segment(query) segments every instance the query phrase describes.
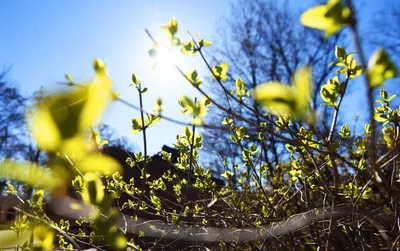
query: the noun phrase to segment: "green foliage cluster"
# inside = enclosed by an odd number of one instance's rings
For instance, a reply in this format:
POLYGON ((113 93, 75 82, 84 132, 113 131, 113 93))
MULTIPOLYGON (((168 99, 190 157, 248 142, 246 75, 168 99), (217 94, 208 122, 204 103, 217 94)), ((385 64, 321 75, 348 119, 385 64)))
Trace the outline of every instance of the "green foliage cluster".
MULTIPOLYGON (((96 151, 108 142, 100 138, 93 127, 111 101, 122 101, 112 89, 112 83, 102 62, 96 59, 94 63, 95 77, 90 83, 75 83, 69 74, 66 78, 71 91, 53 94, 37 102, 28 113, 31 131, 41 149, 47 152, 49 159, 46 167, 35 166, 28 163, 6 161, 1 164, 0 176, 38 188, 32 197, 26 200, 28 207, 18 211, 20 216, 9 226, 18 241, 22 233, 32 230, 34 240, 17 244, 15 248, 26 250, 52 250, 55 244, 64 251, 79 247, 83 243, 90 246, 106 245, 119 249, 142 249, 150 246, 182 248, 180 241, 170 238, 175 231, 185 242, 184 248, 202 248, 272 250, 292 249, 293 244, 299 249, 324 250, 367 247, 384 248, 397 248, 400 231, 396 226, 400 193, 400 178, 398 169, 400 108, 390 107, 395 96, 380 88, 380 100, 373 100, 374 91, 383 86, 386 80, 397 76, 398 72, 388 53, 381 49, 376 50, 367 64, 361 52, 349 54, 342 46, 335 46, 336 59, 332 64, 338 69, 320 89, 320 98, 333 112, 331 126, 324 140, 317 140, 314 128, 319 122, 311 105, 313 80, 311 67, 304 66, 293 75, 291 83, 267 82, 253 90, 247 89, 242 78, 237 78, 235 90, 224 89, 225 94, 262 119, 250 129, 239 123, 247 119, 232 111, 215 130, 229 131, 231 141, 241 149, 241 160, 230 167, 226 156, 220 156, 225 170, 220 176, 226 180, 227 185, 220 189, 212 179, 210 170, 199 164, 199 151, 202 147, 202 137, 195 129, 199 127, 211 127, 203 121, 211 105, 215 109, 227 110, 202 89, 202 82, 196 70, 185 73, 177 67, 184 78, 203 95, 202 99, 183 97, 179 100, 183 113, 193 119, 181 135, 177 135, 176 147, 180 150, 176 165, 178 169, 188 171, 188 179, 183 179, 167 171, 160 178, 152 180, 145 167, 151 160, 147 155, 146 129, 162 119, 183 123, 164 116, 161 98, 157 99, 155 107, 150 113, 145 111, 142 100, 147 90, 133 73, 131 86, 138 91, 140 117, 132 118, 132 131, 143 133, 144 150, 127 159, 127 165, 140 169, 141 177, 148 190, 135 186, 135 181, 125 182, 121 174, 121 168, 116 161, 96 151), (370 120, 361 136, 352 134, 348 125, 337 125, 342 102, 349 84, 360 84, 361 75, 365 77, 370 120), (73 223, 63 219, 53 223, 45 209, 45 195, 63 199, 70 181, 84 203, 70 203, 70 210, 78 212, 85 206, 95 207, 89 214, 83 215, 73 223), (128 208, 135 210, 132 219, 137 223, 141 212, 151 212, 170 226, 166 231, 150 220, 145 222, 150 230, 132 234, 128 231, 131 227, 119 225, 121 211, 128 208), (288 155, 281 158, 277 166, 268 166, 263 158, 266 150, 263 143, 269 135, 274 135, 285 144, 288 155), (168 208, 159 192, 169 192, 169 187, 180 210, 168 208), (242 100, 252 98, 265 108, 265 113, 252 110, 244 104, 242 100), (133 197, 123 205, 113 207, 112 201, 124 194, 133 197), (204 198, 192 202, 187 195, 193 190, 204 198), (257 143, 248 144, 246 140, 255 131, 259 137, 257 143), (187 233, 188 226, 199 230, 198 234, 187 233), (70 228, 73 224, 78 226, 78 233, 73 235, 70 228), (162 232, 161 236, 154 238, 156 232, 162 232), (45 177, 40 184, 38 176, 45 177), (232 181, 237 173, 237 183, 232 181), (369 214, 379 212, 376 217, 369 214)), ((348 6, 339 0, 330 0, 325 4, 312 8, 303 13, 300 20, 303 25, 324 31, 327 38, 348 25, 356 37, 355 44, 359 44, 352 6, 348 6)), ((179 48, 184 55, 195 56, 200 54, 209 68, 209 76, 223 88, 228 76, 228 63, 210 66, 203 55, 203 50, 212 43, 197 36, 184 43, 177 37, 178 23, 173 17, 168 25, 161 27, 171 43, 166 45, 155 42, 148 54, 156 60, 159 50, 165 47, 169 50, 179 48)), ((18 196, 18 189, 9 184, 8 193, 18 196)), ((171 155, 163 151, 162 158, 171 162, 171 155)))

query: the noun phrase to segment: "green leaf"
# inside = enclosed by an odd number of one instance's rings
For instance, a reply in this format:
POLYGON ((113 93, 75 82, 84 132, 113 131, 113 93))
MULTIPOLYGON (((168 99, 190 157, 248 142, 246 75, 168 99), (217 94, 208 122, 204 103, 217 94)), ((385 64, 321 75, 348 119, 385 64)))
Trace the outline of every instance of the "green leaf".
POLYGON ((182 45, 182 47, 180 51, 184 54, 187 55, 195 56, 196 54, 196 50, 194 42, 191 40, 188 42, 184 42, 182 45))
POLYGON ((90 204, 97 205, 101 204, 101 203, 104 198, 104 189, 102 181, 100 177, 94 173, 91 173, 91 172, 86 174, 84 178, 84 182, 82 192, 82 199, 85 203, 90 204))
POLYGON ((198 76, 198 74, 196 70, 194 70, 194 71, 186 73, 185 74, 186 77, 194 86, 201 87, 202 81, 198 76))
POLYGON ((337 76, 333 78, 328 80, 327 84, 321 86, 320 95, 324 102, 325 102, 334 107, 338 96, 340 93, 340 85, 338 81, 338 77, 337 76))
POLYGON ((260 101, 260 102, 274 113, 278 115, 279 114, 294 114, 296 110, 296 100, 294 96, 293 90, 291 87, 278 82, 269 82, 261 85, 257 87, 254 94, 256 100, 260 101))
POLYGON ((199 43, 200 47, 209 46, 213 43, 210 41, 201 40, 199 43))
POLYGON ((341 137, 342 138, 348 138, 346 137, 350 136, 350 132, 348 126, 349 125, 344 124, 341 128, 341 132, 340 130, 339 134, 341 137))
POLYGON ((212 68, 213 78, 214 79, 223 81, 227 79, 227 77, 228 63, 223 63, 220 65, 218 65, 212 68))
POLYGON ((296 113, 301 117, 303 117, 304 113, 310 110, 310 100, 312 96, 312 86, 311 71, 309 67, 304 67, 296 71, 294 78, 294 85, 298 89, 295 91, 296 95, 297 110, 296 113))
POLYGON ((135 134, 140 131, 144 129, 143 128, 141 117, 136 117, 138 118, 132 118, 132 133, 135 134))
POLYGON ((245 91, 244 84, 241 78, 239 77, 236 81, 236 93, 241 100, 245 94, 245 91))
POLYGON ((395 134, 394 127, 392 126, 388 127, 386 127, 382 129, 383 137, 389 149, 391 149, 393 147, 395 140, 395 134))
POLYGON ((348 25, 351 16, 351 12, 349 8, 343 5, 340 0, 329 0, 326 4, 320 5, 312 8, 303 13, 300 18, 300 22, 305 26, 325 31, 325 36, 326 38, 334 34, 342 27, 348 25))
POLYGON ((340 46, 335 46, 335 55, 338 60, 342 60, 342 61, 346 59, 346 53, 344 48, 340 46))
POLYGON ((350 71, 350 79, 352 79, 362 74, 365 70, 365 66, 361 65, 357 65, 352 69, 350 71))
POLYGON ((137 77, 133 72, 132 74, 132 81, 135 85, 137 88, 139 86, 140 82, 137 77))
POLYGON ((387 91, 383 89, 381 90, 380 91, 380 95, 383 99, 387 99, 388 95, 387 91))
POLYGON ((87 156, 76 164, 77 168, 83 173, 92 172, 98 172, 104 174, 111 174, 115 172, 120 172, 122 171, 122 167, 120 166, 119 162, 114 159, 114 158, 104 155, 94 154, 92 154, 87 156))
MULTIPOLYGON (((67 144, 82 142, 78 138, 82 137, 86 130, 99 120, 103 112, 111 101, 112 95, 112 83, 106 74, 104 66, 98 59, 94 63, 96 70, 96 75, 94 79, 87 84, 82 84, 82 87, 69 92, 60 92, 50 96, 47 99, 39 100, 27 114, 30 129, 40 148, 49 151, 60 151, 63 155, 67 144)), ((78 144, 74 144, 79 148, 78 144)), ((69 147, 69 150, 73 149, 69 147)))
POLYGON ((377 49, 371 57, 368 64, 368 74, 371 85, 371 87, 377 87, 382 86, 385 80, 396 77, 398 76, 398 72, 396 67, 395 65, 391 60, 389 55, 386 51, 382 49, 377 49))
POLYGON ((162 26, 162 28, 165 33, 168 37, 170 39, 174 38, 174 37, 178 30, 178 25, 175 17, 172 17, 168 25, 166 26, 162 26))
POLYGON ((36 164, 30 163, 17 162, 6 160, 0 163, 0 177, 24 183, 32 187, 38 188, 42 188, 48 191, 52 191, 61 187, 64 183, 65 172, 63 170, 54 168, 53 173, 40 167, 36 166, 36 164))
POLYGON ((226 170, 225 172, 221 174, 221 178, 222 177, 228 180, 232 177, 233 177, 233 173, 234 174, 232 171, 226 170))
POLYGON ((278 82, 271 82, 262 84, 256 88, 254 95, 256 100, 260 102, 276 115, 287 114, 291 115, 295 118, 300 119, 307 119, 311 124, 314 119, 310 109, 310 100, 312 96, 312 84, 310 70, 307 66, 296 71, 294 77, 294 85, 290 86, 284 85, 278 82))
POLYGON ((374 115, 374 119, 379 122, 384 122, 388 120, 387 115, 386 115, 382 113, 377 113, 374 115))

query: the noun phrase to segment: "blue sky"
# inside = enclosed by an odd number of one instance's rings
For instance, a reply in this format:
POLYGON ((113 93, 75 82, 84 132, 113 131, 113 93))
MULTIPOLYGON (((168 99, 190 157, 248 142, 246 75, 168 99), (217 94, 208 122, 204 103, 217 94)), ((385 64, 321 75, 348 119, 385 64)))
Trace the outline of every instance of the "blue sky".
MULTIPOLYGON (((100 58, 105 62, 115 88, 125 100, 138 104, 138 96, 134 88, 128 86, 131 82, 131 72, 135 73, 149 91, 145 96, 145 108, 151 110, 157 97, 161 96, 166 108, 165 115, 183 120, 187 119, 181 113, 177 101, 184 94, 194 97, 198 95, 173 68, 167 65, 154 70, 148 52, 152 43, 143 29, 147 28, 156 37, 163 37, 161 26, 167 24, 172 16, 176 17, 179 23, 180 37, 184 39, 188 38, 185 31, 198 32, 207 39, 215 35, 216 30, 215 25, 220 17, 226 14, 229 6, 229 1, 164 1, 160 0, 132 1, 73 1, 40 1, 0 1, 0 27, 3 35, 0 41, 0 66, 7 65, 13 67, 8 77, 19 85, 24 93, 30 94, 42 86, 48 89, 57 88, 56 81, 64 81, 64 73, 70 73, 75 81, 88 79, 93 75, 92 64, 94 58, 100 58)), ((112 104, 102 120, 117 129, 119 133, 126 136, 140 147, 142 146, 141 135, 133 136, 131 132, 131 118, 140 115, 137 111, 119 104, 112 104)), ((163 121, 148 130, 148 153, 155 153, 161 150, 161 145, 174 143, 176 134, 181 133, 183 127, 163 121)), ((197 58, 183 57, 177 60, 185 72, 195 69, 205 72, 205 68, 197 58)))
MULTIPOLYGON (((0 41, 0 66, 7 65, 13 67, 8 78, 19 85, 24 93, 30 94, 42 86, 48 89, 55 89, 55 82, 64 80, 64 73, 70 73, 75 81, 88 79, 93 76, 92 63, 94 58, 100 58, 105 62, 116 89, 125 100, 138 104, 138 96, 134 88, 128 86, 131 82, 131 72, 135 73, 149 91, 145 96, 145 108, 151 110, 156 98, 160 96, 166 107, 165 115, 181 120, 187 120, 181 113, 177 101, 182 95, 199 96, 171 66, 158 67, 154 70, 147 52, 151 47, 151 42, 143 29, 148 28, 155 37, 162 37, 161 26, 167 24, 172 15, 177 18, 179 25, 179 38, 187 38, 186 31, 198 32, 206 39, 217 38, 217 23, 224 16, 228 15, 231 0, 210 0, 192 1, 166 0, 96 1, 92 0, 84 1, 73 0, 67 1, 0 1, 0 27, 2 34, 0 41)), ((138 116, 138 112, 120 104, 112 104, 102 121, 116 128, 119 133, 126 136, 138 146, 142 146, 141 135, 131 135, 131 118, 138 116)), ((177 134, 182 132, 183 127, 163 121, 148 130, 148 149, 150 154, 160 151, 163 144, 173 145, 177 134)), ((199 58, 176 57, 177 64, 185 71, 198 70, 201 75, 208 73, 199 58)), ((376 1, 368 1, 362 0, 364 17, 380 8, 376 1)), ((364 101, 345 100, 343 106, 357 114, 360 110, 351 108, 363 106, 364 101)), ((294 8, 298 8, 298 2, 292 1, 294 8)), ((357 92, 363 88, 354 87, 352 91, 357 92)), ((365 26, 369 23, 366 17, 365 26)))

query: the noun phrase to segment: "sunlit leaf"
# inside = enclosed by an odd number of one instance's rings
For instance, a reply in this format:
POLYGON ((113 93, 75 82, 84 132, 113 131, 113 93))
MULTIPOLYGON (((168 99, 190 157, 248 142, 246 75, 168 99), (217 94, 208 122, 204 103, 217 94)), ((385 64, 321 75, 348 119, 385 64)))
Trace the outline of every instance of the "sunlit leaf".
POLYGON ((189 42, 184 42, 182 45, 181 52, 186 55, 196 56, 194 55, 196 55, 196 51, 194 43, 191 39, 189 42))
POLYGON ((144 129, 143 128, 141 117, 136 117, 138 118, 132 118, 132 133, 135 134, 140 131, 144 129))
POLYGON ((101 75, 97 74, 96 78, 93 81, 88 87, 87 100, 83 108, 82 113, 80 117, 80 128, 81 130, 90 126, 99 119, 108 105, 111 101, 112 81, 105 75, 101 75))
POLYGON ((203 47, 205 46, 209 46, 213 43, 211 41, 201 40, 199 43, 200 46, 203 47))
POLYGON ((122 167, 120 166, 119 162, 114 159, 114 158, 104 155, 95 154, 91 154, 86 157, 81 161, 76 164, 77 168, 83 173, 92 172, 98 172, 104 174, 111 174, 115 172, 121 172, 122 167))
POLYGON ((277 82, 271 82, 260 85, 255 91, 255 99, 259 101, 273 113, 276 115, 289 114, 298 119, 306 119, 312 124, 314 120, 314 117, 310 110, 310 100, 312 97, 312 83, 310 70, 307 66, 297 71, 294 76, 294 85, 290 86, 277 82))
POLYGON ((346 52, 344 48, 340 46, 335 46, 335 55, 338 60, 345 60, 346 58, 346 52))
POLYGON ((164 32, 170 39, 174 37, 178 30, 178 25, 175 17, 172 17, 168 25, 166 26, 162 26, 162 28, 164 32))
POLYGON ((374 115, 374 119, 379 122, 384 122, 388 120, 387 116, 385 114, 379 113, 375 113, 374 115))
POLYGON ((104 67, 97 59, 95 64, 96 72, 96 76, 93 81, 73 91, 57 93, 36 103, 34 107, 30 109, 27 116, 30 129, 40 148, 51 151, 55 151, 61 146, 62 140, 73 138, 80 134, 98 120, 111 100, 111 81, 107 76, 104 67))
POLYGON ((29 123, 29 127, 31 132, 37 143, 39 148, 46 150, 54 151, 58 148, 61 143, 61 133, 58 127, 53 118, 48 105, 42 104, 38 104, 34 109, 30 110, 27 114, 27 119, 29 123))
POLYGON ((245 94, 245 91, 244 84, 241 78, 238 78, 236 81, 236 94, 242 99, 245 94))
POLYGON ((228 63, 223 63, 220 65, 215 66, 212 68, 213 78, 214 79, 223 81, 227 79, 227 77, 228 63))
POLYGON ((293 90, 290 86, 284 85, 278 82, 270 82, 261 85, 256 88, 255 93, 255 99, 259 101, 273 112, 276 114, 293 114, 296 109, 296 100, 294 96, 293 90))
POLYGON ((33 232, 34 234, 35 242, 39 244, 36 244, 41 247, 41 250, 45 251, 49 251, 53 250, 54 237, 54 233, 51 229, 46 226, 42 224, 39 225, 35 227, 33 232))
POLYGON ((221 174, 221 178, 222 177, 228 180, 232 177, 234 173, 232 171, 226 170, 225 172, 221 174))
POLYGON ((196 70, 194 70, 194 71, 186 73, 185 74, 186 77, 194 86, 201 87, 202 81, 198 76, 198 74, 196 70))
POLYGON ((94 173, 89 173, 85 174, 83 187, 82 192, 82 199, 85 203, 97 205, 101 203, 104 198, 104 189, 102 181, 100 177, 94 173))
POLYGON ((343 5, 340 0, 329 0, 326 4, 320 5, 312 8, 306 11, 301 15, 300 20, 303 25, 308 27, 317 29, 325 31, 325 37, 328 37, 335 33, 342 27, 348 24, 351 16, 351 12, 349 8, 343 5))
POLYGON ((382 86, 385 80, 396 77, 398 76, 398 72, 396 67, 395 65, 391 60, 389 55, 386 51, 382 49, 377 49, 371 57, 368 64, 368 74, 371 84, 372 87, 377 87, 382 86))
POLYGON ((60 187, 64 182, 64 178, 62 170, 57 170, 57 172, 51 172, 35 165, 36 164, 28 163, 18 162, 6 160, 0 163, 0 177, 24 183, 32 187, 43 188, 44 190, 51 191, 60 187))
POLYGON ((133 76, 131 76, 133 84, 138 88, 140 83, 140 79, 139 81, 137 77, 133 72, 132 75, 133 76))
POLYGON ((336 100, 340 93, 340 86, 338 77, 337 76, 332 79, 329 79, 327 83, 327 84, 321 86, 320 95, 324 102, 328 103, 330 105, 335 106, 336 100))
POLYGON ((310 106, 310 100, 312 97, 312 86, 311 71, 309 67, 304 67, 296 71, 294 78, 294 86, 297 87, 296 94, 297 92, 296 98, 297 102, 297 110, 296 112, 300 114, 309 110, 310 106))
POLYGON ((395 134, 394 127, 392 126, 388 127, 386 127, 382 129, 383 137, 388 147, 391 148, 393 147, 395 140, 395 134))

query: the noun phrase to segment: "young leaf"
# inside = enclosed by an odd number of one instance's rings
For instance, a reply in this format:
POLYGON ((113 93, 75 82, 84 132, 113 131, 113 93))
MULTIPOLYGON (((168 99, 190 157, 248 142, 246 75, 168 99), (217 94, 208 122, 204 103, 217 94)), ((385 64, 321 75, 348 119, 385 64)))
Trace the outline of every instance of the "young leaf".
POLYGON ((186 77, 194 86, 201 87, 202 81, 199 77, 198 79, 198 74, 196 70, 194 70, 194 71, 186 73, 185 74, 186 77))
POLYGON ((338 60, 342 60, 342 61, 346 59, 346 53, 344 48, 340 46, 335 46, 335 55, 338 60))
POLYGON ((389 55, 386 51, 382 49, 377 49, 371 57, 368 64, 368 74, 371 84, 372 87, 377 87, 382 86, 384 81, 388 79, 393 78, 398 76, 398 72, 396 67, 395 65, 391 60, 389 55))
POLYGON ((189 42, 184 42, 182 45, 182 47, 180 51, 184 54, 187 55, 195 56, 196 55, 196 51, 194 43, 191 39, 189 42))
POLYGON ((342 4, 341 0, 329 0, 326 4, 320 5, 312 8, 303 13, 300 18, 301 23, 305 26, 325 31, 325 36, 326 38, 334 34, 342 27, 348 24, 351 17, 351 13, 350 9, 342 4))
POLYGON ((307 119, 312 123, 314 119, 313 115, 310 112, 310 99, 312 95, 312 84, 310 70, 308 67, 304 67, 296 72, 294 76, 294 84, 292 87, 276 82, 265 83, 259 86, 255 91, 255 99, 259 101, 274 113, 277 115, 284 114, 289 114, 298 119, 307 119))
POLYGON ((82 200, 86 203, 88 204, 99 205, 104 198, 104 190, 102 181, 99 176, 94 173, 89 172, 85 175, 83 187, 82 192, 82 200))
POLYGON ((296 100, 294 96, 293 90, 290 86, 284 85, 278 82, 268 82, 270 83, 265 83, 259 86, 255 91, 254 96, 255 94, 255 99, 259 101, 265 106, 269 109, 276 114, 294 114, 296 110, 296 100))
POLYGON ((87 156, 76 164, 77 168, 83 173, 92 172, 98 172, 104 174, 110 174, 116 172, 122 172, 121 167, 119 163, 114 158, 104 155, 92 154, 87 156))
POLYGON ((220 65, 218 65, 212 68, 213 78, 214 79, 223 81, 227 79, 227 77, 228 63, 224 63, 220 65))
POLYGON ((178 25, 175 17, 172 17, 168 25, 166 26, 162 26, 162 28, 166 35, 171 39, 174 37, 178 30, 178 25))

